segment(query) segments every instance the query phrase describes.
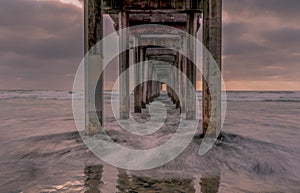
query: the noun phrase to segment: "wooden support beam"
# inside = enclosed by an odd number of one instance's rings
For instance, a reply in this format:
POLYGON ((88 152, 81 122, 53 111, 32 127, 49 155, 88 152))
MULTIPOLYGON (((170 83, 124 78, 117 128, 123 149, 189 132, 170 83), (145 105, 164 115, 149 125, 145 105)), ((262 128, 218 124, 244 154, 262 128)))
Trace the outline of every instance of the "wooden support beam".
MULTIPOLYGON (((120 93, 120 119, 128 119, 129 117, 130 106, 129 89, 129 71, 127 70, 129 67, 129 35, 128 30, 123 30, 119 32, 120 45, 119 43, 120 49, 122 49, 126 51, 120 53, 119 58, 119 67, 120 81, 119 85, 120 93)), ((126 12, 122 11, 119 14, 119 25, 120 29, 123 29, 128 28, 129 24, 128 23, 128 15, 126 12)))
POLYGON ((222 0, 204 0, 203 3, 204 16, 203 21, 203 41, 204 45, 208 50, 211 54, 217 64, 217 69, 211 64, 212 62, 209 54, 204 51, 203 56, 203 96, 203 133, 213 137, 219 137, 219 130, 221 126, 221 74, 216 71, 221 71, 221 61, 222 39, 222 0))
POLYGON ((85 69, 84 67, 85 75, 85 130, 87 134, 91 135, 101 131, 103 123, 103 74, 101 74, 99 79, 99 74, 102 70, 102 48, 98 46, 93 48, 97 43, 102 40, 103 36, 103 16, 102 1, 92 0, 85 0, 84 3, 84 50, 86 55, 85 62, 85 69), (97 124, 96 118, 101 123, 98 126, 97 124))

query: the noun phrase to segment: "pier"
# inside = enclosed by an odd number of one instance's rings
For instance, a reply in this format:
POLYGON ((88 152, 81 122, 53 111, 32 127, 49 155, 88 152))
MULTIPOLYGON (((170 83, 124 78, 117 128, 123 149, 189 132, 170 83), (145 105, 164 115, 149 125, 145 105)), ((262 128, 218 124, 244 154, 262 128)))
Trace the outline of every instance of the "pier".
POLYGON ((85 54, 91 55, 85 65, 85 124, 88 132, 89 123, 96 119, 103 125, 103 75, 99 77, 95 72, 102 68, 101 61, 105 56, 101 47, 97 47, 93 52, 89 52, 96 44, 104 38, 103 29, 103 14, 109 14, 115 24, 116 31, 119 31, 119 46, 121 50, 127 50, 119 54, 119 62, 120 86, 120 119, 125 120, 129 118, 130 113, 141 113, 145 107, 159 96, 163 84, 167 82, 166 89, 176 108, 180 109, 181 113, 185 113, 186 120, 194 120, 196 115, 195 92, 198 72, 193 61, 197 60, 196 44, 195 39, 189 36, 197 38, 197 33, 202 29, 202 43, 207 48, 203 52, 209 52, 213 58, 207 57, 207 53, 202 54, 202 135, 207 135, 213 137, 219 137, 219 129, 221 125, 221 75, 210 65, 212 58, 217 62, 218 70, 222 69, 221 59, 222 41, 222 0, 142 0, 138 1, 128 0, 84 0, 84 7, 85 25, 84 30, 85 54), (151 24, 157 24, 179 29, 186 33, 165 29, 162 34, 161 29, 136 28, 132 31, 126 30, 131 27, 151 24), (132 75, 127 71, 130 66, 130 49, 134 54, 134 63, 144 63, 148 61, 161 61, 146 68, 145 65, 138 65, 132 75), (134 77, 136 83, 143 82, 134 87, 134 112, 130 112, 130 77, 134 77), (188 86, 186 81, 177 73, 170 71, 170 64, 184 74, 193 87, 188 86), (89 65, 94 62, 100 65, 89 65), (97 84, 93 84, 97 78, 97 84), (155 80, 166 80, 165 82, 155 80), (173 50, 180 50, 180 53, 173 50), (95 103, 95 107, 90 106, 95 103))

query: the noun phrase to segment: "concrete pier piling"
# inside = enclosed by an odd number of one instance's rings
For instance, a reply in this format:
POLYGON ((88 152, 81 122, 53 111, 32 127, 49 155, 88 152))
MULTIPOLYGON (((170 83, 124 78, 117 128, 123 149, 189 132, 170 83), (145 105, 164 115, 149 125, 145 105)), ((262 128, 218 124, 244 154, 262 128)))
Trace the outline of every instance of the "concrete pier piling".
POLYGON ((84 72, 85 70, 85 95, 84 99, 85 107, 85 121, 86 133, 91 134, 96 133, 102 130, 103 118, 103 74, 99 74, 102 70, 102 61, 103 57, 102 48, 96 43, 102 40, 103 36, 103 6, 102 1, 92 0, 85 0, 84 15, 84 30, 85 36, 84 40, 85 64, 84 72), (99 121, 100 125, 97 125, 99 121))
POLYGON ((121 52, 120 51, 119 60, 119 69, 120 81, 119 85, 120 93, 120 119, 128 119, 129 117, 130 104, 129 91, 129 70, 128 72, 129 64, 129 33, 127 28, 129 27, 128 14, 126 11, 123 11, 119 12, 119 27, 121 30, 119 34, 119 44, 121 52))
POLYGON ((192 62, 197 60, 195 59, 196 55, 196 44, 195 39, 197 35, 199 21, 199 17, 198 13, 194 12, 191 12, 187 14, 187 31, 189 34, 191 36, 187 38, 187 51, 188 59, 187 57, 186 75, 188 79, 191 83, 194 86, 191 88, 188 83, 186 86, 186 96, 189 96, 186 100, 186 119, 189 120, 194 120, 196 115, 196 102, 195 104, 196 97, 195 93, 196 85, 196 65, 192 62))
POLYGON ((203 98, 203 134, 206 134, 215 137, 215 136, 219 137, 220 133, 221 121, 221 80, 220 73, 216 72, 222 70, 221 58, 222 44, 222 0, 204 0, 203 3, 203 43, 209 53, 203 52, 203 88, 202 92, 203 98), (212 59, 216 61, 218 68, 216 69, 211 63, 213 62, 212 59), (209 57, 211 53, 213 58, 209 57))
POLYGON ((146 59, 146 50, 143 46, 140 50, 140 61, 143 63, 141 71, 143 73, 141 74, 142 80, 142 94, 141 92, 142 98, 141 96, 142 100, 142 108, 146 108, 146 97, 147 89, 147 85, 145 81, 147 80, 147 76, 145 64, 144 63, 146 59))
MULTIPOLYGON (((142 105, 142 85, 140 84, 142 77, 142 69, 140 65, 136 65, 135 69, 134 67, 135 74, 134 79, 135 77, 135 85, 136 85, 134 89, 134 112, 137 113, 141 113, 142 105)), ((141 60, 140 53, 140 48, 137 46, 134 51, 135 55, 135 63, 140 63, 140 58, 141 60)), ((136 42, 138 41, 136 38, 136 42)))

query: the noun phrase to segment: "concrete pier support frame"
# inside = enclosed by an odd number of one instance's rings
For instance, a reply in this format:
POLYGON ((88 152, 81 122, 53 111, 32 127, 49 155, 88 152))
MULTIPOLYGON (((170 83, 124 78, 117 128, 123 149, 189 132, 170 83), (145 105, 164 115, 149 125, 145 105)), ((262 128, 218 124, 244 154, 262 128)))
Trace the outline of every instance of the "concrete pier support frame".
MULTIPOLYGON (((103 37, 103 13, 110 14, 111 18, 115 22, 117 31, 133 26, 145 24, 159 24, 172 26, 188 33, 193 37, 197 37, 197 32, 199 28, 199 17, 202 13, 203 17, 202 34, 202 41, 208 52, 203 49, 203 81, 202 90, 203 126, 202 135, 206 134, 215 137, 220 135, 221 119, 222 112, 221 105, 221 72, 222 30, 222 0, 188 0, 168 1, 171 3, 161 3, 161 1, 150 1, 142 0, 138 1, 124 0, 117 1, 109 0, 84 0, 85 30, 85 52, 88 56, 85 65, 85 121, 86 129, 89 133, 89 126, 96 118, 103 125, 103 77, 96 73, 100 71, 102 67, 102 48, 93 49, 93 52, 87 52, 99 42, 103 37), (217 69, 211 64, 213 59, 218 65, 217 69), (96 79, 97 84, 91 83, 96 79), (213 57, 209 58, 210 53, 213 57)), ((162 61, 172 64, 183 72, 192 83, 193 88, 188 88, 187 83, 183 80, 178 80, 178 74, 168 74, 168 78, 173 79, 169 86, 175 89, 171 90, 168 86, 168 92, 176 104, 177 107, 181 106, 181 112, 186 114, 186 119, 191 120, 195 119, 196 114, 195 97, 191 91, 196 89, 196 68, 192 61, 196 56, 196 44, 193 39, 181 34, 176 34, 171 30, 166 30, 164 37, 154 28, 155 34, 149 33, 147 28, 139 30, 131 31, 130 34, 139 38, 139 47, 135 48, 136 60, 140 62, 145 61, 151 57, 155 60, 162 61), (171 54, 164 54, 160 53, 148 54, 151 50, 149 44, 156 49, 159 47, 171 47, 178 46, 178 41, 188 56, 176 56, 175 60, 170 58, 171 54), (182 101, 177 101, 179 95, 182 101), (180 94, 176 96, 174 91, 180 94)), ((120 119, 128 119, 130 111, 129 72, 129 32, 125 30, 119 34, 119 47, 125 51, 120 53, 119 58, 119 63, 120 85, 120 119)), ((134 93, 134 112, 138 113, 151 101, 159 94, 160 83, 146 81, 153 76, 152 70, 142 66, 141 69, 136 69, 135 72, 136 81, 141 80, 146 82, 136 87, 134 93)), ((101 130, 101 126, 97 129, 101 130)))

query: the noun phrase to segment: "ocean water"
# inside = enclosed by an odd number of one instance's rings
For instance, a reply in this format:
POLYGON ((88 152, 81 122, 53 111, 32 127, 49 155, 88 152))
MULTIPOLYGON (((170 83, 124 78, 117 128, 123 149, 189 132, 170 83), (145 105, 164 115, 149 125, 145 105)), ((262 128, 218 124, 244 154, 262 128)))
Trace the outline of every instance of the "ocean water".
MULTIPOLYGON (((144 171, 130 171, 117 168, 103 162, 90 152, 81 139, 75 126, 72 113, 72 93, 60 91, 0 91, 0 118, 0 193, 21 192, 104 192, 110 193, 117 192, 165 193, 184 192, 210 193, 221 192, 229 193, 242 192, 281 192, 296 193, 300 192, 300 92, 227 92, 227 110, 225 122, 222 131, 225 139, 218 141, 206 155, 200 157, 197 153, 201 140, 195 139, 181 155, 171 162, 158 168, 144 171)), ((105 120, 112 123, 108 127, 108 134, 117 142, 125 146, 133 146, 143 148, 150 148, 167 141, 174 133, 180 114, 164 93, 158 100, 163 100, 167 109, 168 116, 164 126, 157 132, 145 138, 124 133, 115 125, 108 103, 110 98, 107 92, 105 98, 105 120)), ((148 109, 144 109, 142 114, 133 116, 141 121, 149 121, 148 109)))

